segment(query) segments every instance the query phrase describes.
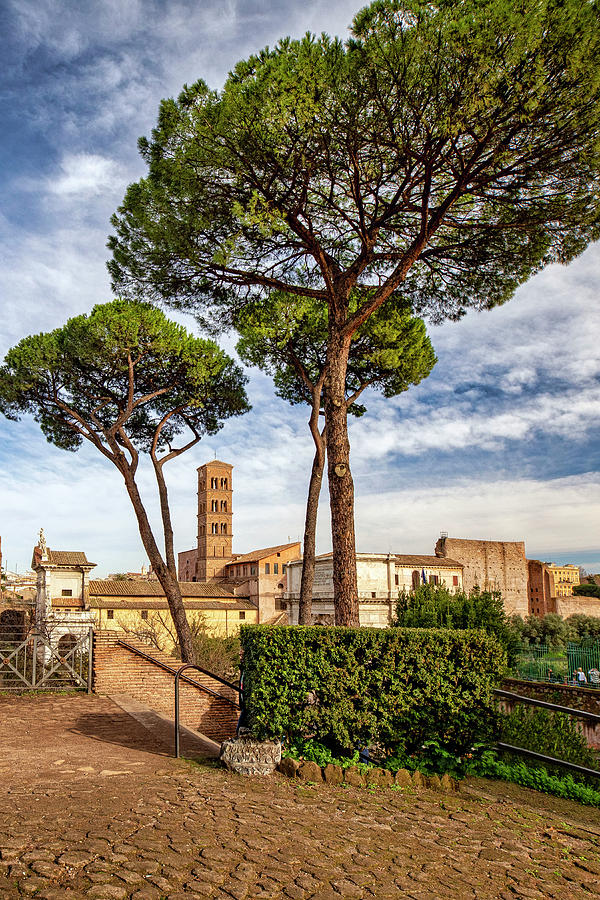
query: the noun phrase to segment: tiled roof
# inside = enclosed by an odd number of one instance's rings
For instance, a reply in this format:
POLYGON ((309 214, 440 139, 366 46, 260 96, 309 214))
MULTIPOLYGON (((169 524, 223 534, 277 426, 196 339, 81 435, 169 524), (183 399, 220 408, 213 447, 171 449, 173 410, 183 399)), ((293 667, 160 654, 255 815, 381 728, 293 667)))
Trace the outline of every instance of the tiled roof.
POLYGON ((416 566, 434 568, 448 567, 455 568, 463 568, 463 564, 451 559, 427 555, 401 555, 395 554, 394 557, 397 565, 402 566, 416 566))
POLYGON ((48 548, 47 552, 48 558, 48 562, 53 565, 72 566, 94 566, 95 564, 90 562, 87 558, 85 553, 80 551, 58 551, 48 548))
POLYGON ((300 542, 292 542, 283 545, 279 545, 272 547, 256 550, 246 554, 240 555, 234 555, 233 560, 227 565, 236 565, 242 563, 254 562, 278 553, 282 551, 298 547, 300 546, 300 542))
MULTIPOLYGON (((96 596, 90 598, 90 607, 96 609, 133 610, 138 609, 167 609, 168 605, 165 599, 149 599, 96 596)), ((184 605, 186 610, 257 610, 256 606, 244 598, 218 599, 192 600, 184 598, 184 605)))
MULTIPOLYGON (((451 559, 438 557, 429 555, 411 555, 391 554, 397 566, 404 567, 417 567, 440 568, 444 567, 455 568, 463 568, 463 564, 451 559)), ((319 555, 315 559, 323 559, 332 558, 333 554, 329 553, 319 555)), ((369 558, 370 554, 357 553, 357 561, 365 558, 369 558)), ((379 559, 384 559, 384 554, 371 554, 379 559)))
MULTIPOLYGON (((101 597, 164 597, 164 592, 160 584, 156 581, 100 580, 91 580, 89 588, 90 596, 101 597)), ((230 587, 215 583, 187 582, 179 582, 183 598, 220 598, 227 599, 234 596, 230 587)))

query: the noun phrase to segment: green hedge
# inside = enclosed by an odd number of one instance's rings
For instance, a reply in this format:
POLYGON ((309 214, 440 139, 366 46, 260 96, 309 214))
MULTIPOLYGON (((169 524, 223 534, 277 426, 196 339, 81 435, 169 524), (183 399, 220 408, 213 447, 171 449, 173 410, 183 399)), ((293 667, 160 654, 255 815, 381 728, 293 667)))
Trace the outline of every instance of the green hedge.
POLYGON ((240 632, 243 655, 244 695, 247 723, 255 737, 262 739, 284 738, 292 743, 312 738, 343 755, 361 745, 376 746, 383 755, 414 752, 428 740, 437 740, 452 752, 465 753, 473 742, 490 737, 497 718, 490 691, 505 672, 506 654, 496 639, 480 630, 412 629, 357 629, 334 627, 276 627, 244 625, 240 632))

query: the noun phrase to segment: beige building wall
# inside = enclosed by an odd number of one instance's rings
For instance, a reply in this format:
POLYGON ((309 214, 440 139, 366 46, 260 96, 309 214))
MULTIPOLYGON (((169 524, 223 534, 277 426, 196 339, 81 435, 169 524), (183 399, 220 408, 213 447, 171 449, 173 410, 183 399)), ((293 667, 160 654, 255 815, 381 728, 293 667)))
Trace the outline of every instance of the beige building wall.
MULTIPOLYGON (((459 590, 462 584, 462 568, 456 562, 429 556, 384 554, 368 554, 358 553, 356 559, 360 626, 387 627, 395 615, 398 596, 401 590, 410 590, 417 576, 421 584, 423 572, 428 583, 434 583, 447 586, 451 590, 459 590)), ((316 559, 312 606, 313 621, 317 624, 334 624, 333 560, 329 553, 316 559)), ((290 624, 297 624, 302 566, 302 559, 289 563, 287 570, 287 588, 284 598, 290 624)))

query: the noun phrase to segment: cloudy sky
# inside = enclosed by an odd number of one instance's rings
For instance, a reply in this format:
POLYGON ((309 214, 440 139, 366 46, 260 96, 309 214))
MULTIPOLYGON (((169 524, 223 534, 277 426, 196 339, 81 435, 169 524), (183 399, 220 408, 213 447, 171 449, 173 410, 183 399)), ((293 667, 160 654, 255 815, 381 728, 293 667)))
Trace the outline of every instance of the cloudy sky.
MULTIPOLYGON (((429 380, 393 401, 368 397, 368 414, 351 425, 359 550, 431 553, 441 529, 457 537, 525 541, 528 556, 583 565, 590 571, 600 572, 600 467, 598 410, 600 398, 600 247, 594 246, 567 268, 551 267, 529 282, 507 306, 430 330, 439 361, 429 380)), ((52 328, 110 298, 105 248, 110 216, 122 198, 126 185, 145 174, 135 141, 154 126, 159 101, 200 77, 217 88, 237 60, 285 35, 325 31, 343 36, 358 4, 349 0, 95 0, 5 0, 0 6, 2 132, 0 136, 0 356, 23 336, 52 328)), ((83 549, 98 565, 97 574, 139 569, 145 557, 119 474, 90 448, 73 455, 49 446, 32 421, 13 423, 0 419, 0 531, 4 561, 10 569, 26 570, 40 526, 54 549, 83 549)), ((197 466, 216 456, 234 464, 234 549, 241 552, 298 538, 302 532, 304 496, 312 453, 305 412, 274 398, 268 378, 252 371, 249 389, 253 411, 172 464, 169 476, 178 550, 194 546, 197 466)), ((330 549, 329 522, 324 502, 319 529, 319 550, 330 549)), ((141 482, 153 509, 152 482, 144 471, 141 482)))

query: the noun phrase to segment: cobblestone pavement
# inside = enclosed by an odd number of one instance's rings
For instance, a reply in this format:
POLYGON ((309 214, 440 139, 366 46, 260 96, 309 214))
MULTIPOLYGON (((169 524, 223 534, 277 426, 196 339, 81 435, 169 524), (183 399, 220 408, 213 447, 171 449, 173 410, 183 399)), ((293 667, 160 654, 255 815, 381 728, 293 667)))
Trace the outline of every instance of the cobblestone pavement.
POLYGON ((54 695, 18 698, 0 696, 2 751, 0 755, 0 899, 35 897, 47 900, 164 900, 285 898, 289 900, 339 900, 343 898, 534 898, 600 898, 600 814, 595 810, 506 785, 481 780, 460 794, 313 786, 275 776, 267 779, 245 779, 209 765, 169 759, 168 749, 150 743, 147 732, 106 699, 96 697, 54 695))

